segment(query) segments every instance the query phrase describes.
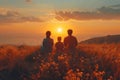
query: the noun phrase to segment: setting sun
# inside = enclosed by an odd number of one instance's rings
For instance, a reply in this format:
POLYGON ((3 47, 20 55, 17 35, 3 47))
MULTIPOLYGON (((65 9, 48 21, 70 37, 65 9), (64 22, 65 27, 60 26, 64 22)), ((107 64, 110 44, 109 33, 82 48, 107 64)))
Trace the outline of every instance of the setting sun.
POLYGON ((60 26, 58 29, 57 27, 57 32, 60 33, 62 33, 63 30, 60 26))

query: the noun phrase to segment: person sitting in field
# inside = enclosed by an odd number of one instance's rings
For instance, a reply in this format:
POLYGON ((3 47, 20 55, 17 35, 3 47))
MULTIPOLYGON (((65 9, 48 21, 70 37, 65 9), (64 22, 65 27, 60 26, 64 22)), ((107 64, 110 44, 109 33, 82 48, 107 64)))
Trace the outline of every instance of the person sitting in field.
POLYGON ((66 32, 68 32, 68 36, 64 38, 64 44, 66 51, 66 52, 71 53, 75 53, 76 51, 76 47, 78 43, 77 39, 75 38, 77 37, 72 36, 73 31, 70 29, 66 32))
POLYGON ((63 51, 64 45, 61 41, 61 37, 59 37, 57 38, 58 42, 57 41, 55 45, 56 49, 56 53, 59 54, 57 53, 62 53, 63 51))
POLYGON ((52 52, 53 48, 54 41, 51 37, 50 39, 51 33, 52 32, 48 31, 46 33, 46 37, 43 41, 42 51, 40 52, 45 53, 47 54, 52 52))

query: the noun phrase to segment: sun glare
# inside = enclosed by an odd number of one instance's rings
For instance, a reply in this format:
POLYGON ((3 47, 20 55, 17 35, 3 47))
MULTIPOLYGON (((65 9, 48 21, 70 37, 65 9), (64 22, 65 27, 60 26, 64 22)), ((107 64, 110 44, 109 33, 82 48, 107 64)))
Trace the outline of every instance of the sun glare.
POLYGON ((58 29, 57 27, 57 32, 60 33, 62 33, 63 30, 60 26, 58 29))

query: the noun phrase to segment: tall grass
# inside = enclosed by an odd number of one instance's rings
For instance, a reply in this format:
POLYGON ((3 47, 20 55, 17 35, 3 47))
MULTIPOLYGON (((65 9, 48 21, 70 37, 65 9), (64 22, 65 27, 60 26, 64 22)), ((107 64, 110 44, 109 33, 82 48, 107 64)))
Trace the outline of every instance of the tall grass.
POLYGON ((74 54, 66 53, 64 52, 56 56, 55 50, 54 49, 53 53, 48 54, 44 54, 44 56, 41 52, 40 54, 39 47, 27 46, 1 46, 0 49, 0 79, 5 80, 120 80, 120 44, 79 44, 77 48, 76 54, 75 52, 74 54))

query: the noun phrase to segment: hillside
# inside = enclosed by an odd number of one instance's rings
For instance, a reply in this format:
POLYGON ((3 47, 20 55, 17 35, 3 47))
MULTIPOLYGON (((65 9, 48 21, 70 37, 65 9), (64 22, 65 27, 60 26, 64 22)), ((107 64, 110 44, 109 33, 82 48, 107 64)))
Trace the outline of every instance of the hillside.
POLYGON ((97 44, 108 43, 106 44, 115 43, 120 43, 120 35, 107 35, 109 36, 98 37, 89 39, 81 42, 81 43, 90 44, 97 44))
POLYGON ((58 55, 58 54, 54 52, 50 54, 44 54, 39 51, 39 47, 37 46, 26 46, 24 45, 20 46, 8 45, 4 45, 0 46, 0 80, 120 80, 120 75, 119 77, 120 71, 120 53, 119 55, 120 49, 120 44, 110 44, 106 45, 102 44, 80 44, 77 48, 78 52, 74 54, 74 56, 69 53, 64 53, 64 52, 58 55))

